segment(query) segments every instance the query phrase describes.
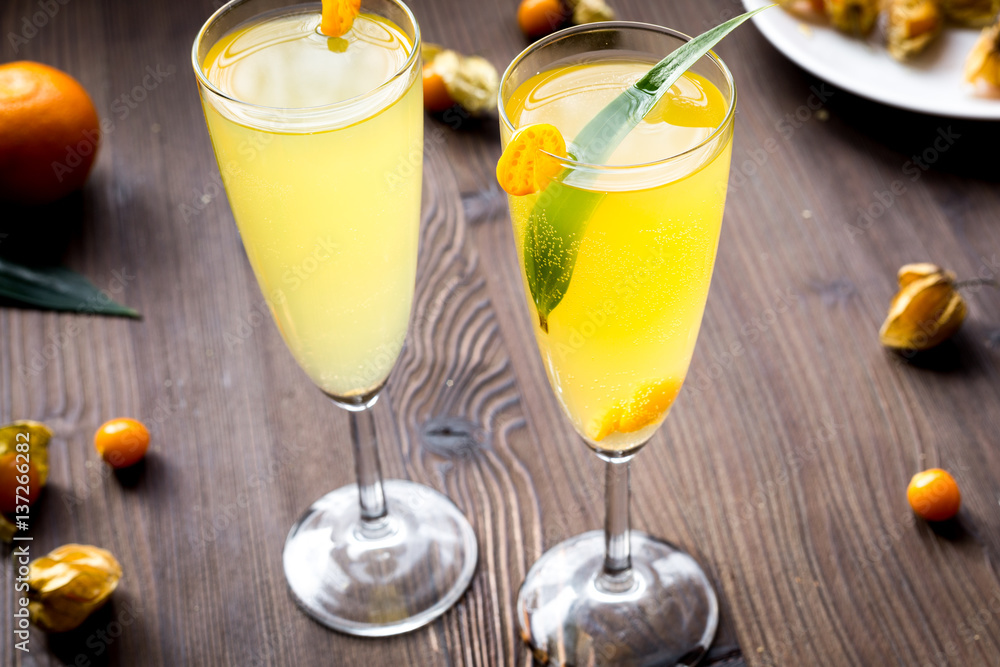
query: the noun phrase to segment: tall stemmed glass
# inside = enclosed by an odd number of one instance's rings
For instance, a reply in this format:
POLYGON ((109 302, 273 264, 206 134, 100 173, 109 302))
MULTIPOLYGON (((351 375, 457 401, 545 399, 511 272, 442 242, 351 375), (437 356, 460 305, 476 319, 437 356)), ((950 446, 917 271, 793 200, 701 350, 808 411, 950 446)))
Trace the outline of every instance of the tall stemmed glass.
POLYGON ((469 584, 477 559, 477 544, 468 521, 450 500, 430 488, 403 480, 382 481, 372 409, 403 346, 413 297, 420 217, 421 161, 423 126, 419 28, 410 10, 399 0, 364 0, 363 13, 344 37, 328 37, 319 32, 320 3, 297 4, 296 0, 232 0, 212 16, 199 33, 193 47, 193 65, 213 146, 243 243, 264 296, 287 346, 314 383, 349 415, 357 482, 320 497, 291 529, 284 546, 284 570, 293 595, 306 612, 325 625, 347 633, 369 636, 398 634, 430 622, 456 602, 469 584))
MULTIPOLYGON (((730 72, 715 55, 702 58, 621 144, 606 165, 590 165, 563 158, 560 188, 575 188, 572 198, 538 216, 536 207, 549 193, 509 197, 514 236, 536 339, 552 388, 579 435, 606 464, 606 517, 604 530, 580 534, 550 548, 531 568, 517 596, 517 614, 522 636, 540 660, 561 665, 691 665, 701 658, 715 634, 718 616, 717 598, 702 568, 688 554, 660 539, 629 528, 629 463, 661 424, 680 389, 693 352, 711 280, 725 200, 736 95, 730 72), (553 275, 569 281, 562 293, 553 275)), ((536 122, 556 125, 569 142, 596 113, 651 66, 689 39, 682 34, 653 25, 615 22, 586 25, 559 32, 532 45, 515 59, 504 74, 500 95, 501 137, 505 147, 517 129, 536 122)))

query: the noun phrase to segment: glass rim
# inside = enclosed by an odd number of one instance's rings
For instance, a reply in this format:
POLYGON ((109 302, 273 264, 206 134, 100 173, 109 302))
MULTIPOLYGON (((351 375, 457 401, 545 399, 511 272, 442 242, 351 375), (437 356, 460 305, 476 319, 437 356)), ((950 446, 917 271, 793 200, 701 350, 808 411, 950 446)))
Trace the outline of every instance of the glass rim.
MULTIPOLYGON (((332 111, 352 106, 381 92, 411 70, 421 52, 422 38, 419 24, 411 9, 401 0, 383 0, 400 8, 410 21, 413 27, 413 41, 406 59, 390 77, 374 88, 362 94, 334 103, 308 107, 275 107, 257 104, 240 99, 223 91, 209 80, 199 59, 198 51, 208 29, 218 20, 235 6, 256 0, 229 0, 209 17, 198 31, 192 46, 192 66, 199 84, 216 96, 245 107, 269 112, 294 112, 311 113, 332 111)), ((320 4, 317 2, 298 3, 299 6, 309 4, 320 4)))
MULTIPOLYGON (((679 31, 654 24, 644 22, 622 21, 605 21, 584 24, 560 30, 528 46, 513 59, 501 77, 498 95, 498 114, 502 125, 511 133, 518 131, 507 115, 503 95, 504 85, 521 61, 536 50, 568 36, 589 31, 635 29, 656 32, 678 38, 685 42, 691 41, 692 37, 679 31)), ((732 93, 724 119, 708 136, 696 145, 681 152, 651 162, 619 165, 596 164, 579 161, 542 151, 555 159, 568 168, 609 172, 635 170, 662 166, 678 160, 704 148, 719 137, 722 132, 732 124, 735 114, 737 94, 734 78, 726 63, 711 49, 706 55, 721 71, 732 93)))

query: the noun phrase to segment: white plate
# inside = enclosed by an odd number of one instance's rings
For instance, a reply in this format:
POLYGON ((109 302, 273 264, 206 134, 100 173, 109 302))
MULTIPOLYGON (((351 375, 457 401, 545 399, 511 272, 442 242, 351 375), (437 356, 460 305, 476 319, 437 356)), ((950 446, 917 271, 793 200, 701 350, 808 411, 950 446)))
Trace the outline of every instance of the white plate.
MULTIPOLYGON (((846 35, 823 23, 807 21, 776 6, 752 18, 765 37, 788 58, 815 75, 843 89, 879 102, 915 111, 945 116, 981 119, 1000 119, 1000 97, 978 93, 963 80, 962 72, 966 57, 979 34, 980 30, 948 27, 926 52, 906 63, 899 63, 890 56, 884 45, 878 27, 867 40, 846 35)), ((748 11, 770 3, 766 0, 741 0, 748 11)))

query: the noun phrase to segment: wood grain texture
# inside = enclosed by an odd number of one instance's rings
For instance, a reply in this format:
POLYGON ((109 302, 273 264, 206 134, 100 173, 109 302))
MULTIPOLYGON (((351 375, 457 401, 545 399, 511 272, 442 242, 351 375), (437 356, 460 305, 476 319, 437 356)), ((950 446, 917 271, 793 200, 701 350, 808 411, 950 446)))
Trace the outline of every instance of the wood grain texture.
MULTIPOLYGON (((16 53, 8 37, 39 9, 35 0, 9 0, 0 5, 0 59, 36 59, 68 70, 91 92, 101 116, 113 124, 84 195, 52 209, 0 214, 3 253, 38 252, 36 243, 146 315, 140 323, 0 308, 0 419, 37 418, 54 427, 50 488, 32 511, 35 555, 72 540, 101 545, 118 555, 126 574, 112 604, 70 635, 48 637, 33 630, 30 655, 15 651, 10 638, 14 569, 8 564, 0 578, 0 664, 187 665, 530 665, 516 634, 512 602, 525 571, 547 546, 601 524, 601 471, 561 414, 535 352, 506 213, 491 173, 500 149, 494 120, 427 121, 422 245, 414 317, 408 342, 377 412, 385 474, 424 482, 448 494, 469 515, 481 543, 481 560, 469 593, 434 625, 402 637, 369 642, 329 632, 296 610, 281 575, 281 546, 290 524, 317 496, 352 480, 346 416, 335 411, 296 367, 264 309, 218 180, 189 64, 190 41, 217 3, 207 0, 65 3, 16 53), (152 428, 155 449, 138 479, 119 479, 98 462, 90 438, 101 421, 121 414, 140 417, 152 428), (148 67, 160 74, 155 88, 140 90, 148 67)), ((733 70, 740 93, 731 188, 714 282, 688 383, 669 419, 634 467, 635 525, 694 552, 710 572, 722 598, 723 623, 709 665, 807 665, 1000 666, 1000 515, 1000 450, 1000 294, 985 288, 966 291, 971 315, 957 338, 935 354, 908 360, 883 352, 875 335, 903 263, 930 259, 968 278, 1000 273, 1000 198, 996 125, 912 115, 861 100, 802 74, 747 25, 717 49, 733 70), (965 504, 958 523, 937 531, 912 519, 903 492, 911 474, 931 465, 949 468, 960 481, 965 504), (942 131, 955 139, 943 152, 933 146, 942 131), (925 153, 931 166, 914 170, 912 156, 925 153), (888 202, 893 182, 906 189, 888 202)), ((526 45, 513 20, 515 1, 413 0, 426 39, 485 56, 501 69, 526 45)), ((696 33, 741 11, 737 2, 615 0, 619 15, 696 33)))

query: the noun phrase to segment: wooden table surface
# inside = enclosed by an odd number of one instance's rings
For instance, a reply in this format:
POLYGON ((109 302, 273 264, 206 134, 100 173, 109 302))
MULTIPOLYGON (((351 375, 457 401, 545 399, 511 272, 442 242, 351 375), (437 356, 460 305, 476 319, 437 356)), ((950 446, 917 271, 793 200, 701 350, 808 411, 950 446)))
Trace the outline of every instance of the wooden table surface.
MULTIPOLYGON (((427 119, 422 240, 415 311, 406 349, 376 410, 385 474, 424 482, 446 493, 469 515, 482 551, 472 586, 456 607, 427 628, 392 639, 362 640, 327 631, 296 609, 282 576, 281 545, 291 524, 314 498, 353 480, 346 414, 335 410, 296 366, 265 311, 219 182, 189 62, 191 39, 218 3, 211 0, 50 0, 50 17, 34 33, 25 27, 44 2, 5 0, 0 7, 0 58, 39 60, 67 70, 82 81, 110 126, 84 195, 53 209, 4 213, 5 251, 38 245, 145 315, 141 322, 0 308, 0 418, 45 420, 54 430, 49 488, 32 512, 35 555, 71 541, 101 545, 118 556, 126 573, 112 603, 72 634, 48 637, 33 629, 29 654, 14 650, 11 634, 15 568, 8 563, 0 580, 0 663, 20 665, 526 665, 531 659, 516 635, 513 605, 518 584, 545 547, 602 523, 600 462, 578 441, 545 380, 524 309, 506 207, 492 176, 499 145, 495 118, 450 125, 427 119), (91 435, 104 420, 125 414, 143 419, 151 428, 155 446, 139 479, 118 479, 96 458, 91 435)), ((876 334, 904 262, 934 260, 967 279, 1000 274, 1000 131, 992 124, 920 116, 872 104, 812 79, 776 52, 752 26, 744 26, 717 49, 732 68, 740 92, 731 187, 713 286, 688 382, 671 415, 633 467, 633 517, 636 527, 668 538, 694 553, 709 571, 721 598, 722 622, 708 665, 1000 665, 1000 447, 1000 292, 986 288, 965 290, 970 316, 958 336, 936 353, 908 360, 882 350, 876 334), (964 506, 957 522, 939 530, 913 519, 903 492, 912 473, 934 465, 950 469, 963 487, 964 506), (911 156, 923 154, 929 170, 914 168, 911 156)), ((412 0, 426 39, 485 56, 501 69, 526 45, 514 21, 515 1, 412 0)), ((614 0, 621 16, 695 33, 740 11, 738 2, 614 0)))

